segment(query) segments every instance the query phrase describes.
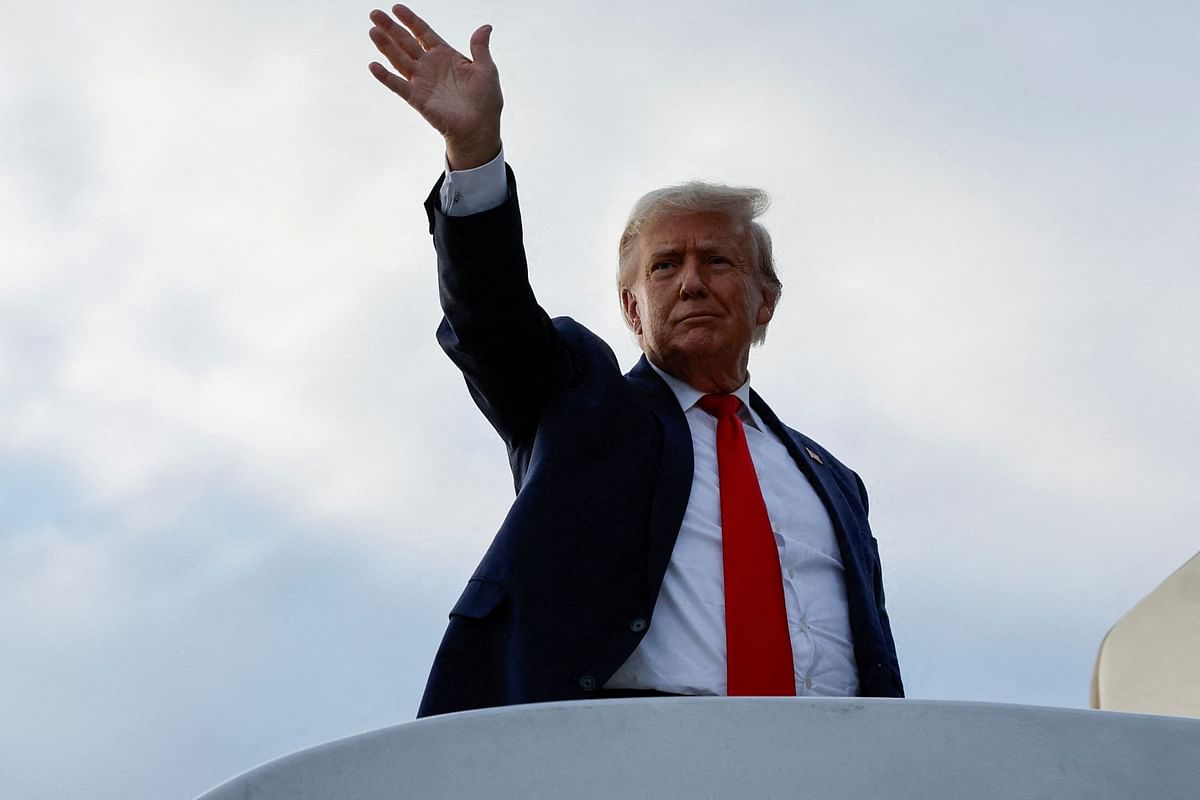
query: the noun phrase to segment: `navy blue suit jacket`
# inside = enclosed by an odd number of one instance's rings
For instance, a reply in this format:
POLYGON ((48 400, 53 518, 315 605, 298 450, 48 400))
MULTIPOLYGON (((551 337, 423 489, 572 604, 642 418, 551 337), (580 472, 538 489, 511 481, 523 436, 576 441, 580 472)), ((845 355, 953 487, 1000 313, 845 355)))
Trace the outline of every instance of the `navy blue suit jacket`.
MULTIPOLYGON (((610 347, 569 317, 551 320, 535 300, 528 280, 515 182, 509 170, 509 198, 501 207, 463 218, 443 215, 436 186, 426 204, 437 253, 443 318, 437 340, 465 376, 472 397, 506 443, 517 493, 515 502, 450 615, 450 622, 432 668, 418 716, 500 705, 587 698, 600 688, 628 657, 652 624, 655 603, 689 497, 693 472, 690 430, 675 396, 643 358, 624 376, 610 347)), ((860 479, 817 443, 783 425, 761 398, 752 393, 752 406, 786 446, 828 509, 840 545, 861 694, 902 697, 903 688, 885 606, 878 551, 867 522, 867 497, 860 479)))

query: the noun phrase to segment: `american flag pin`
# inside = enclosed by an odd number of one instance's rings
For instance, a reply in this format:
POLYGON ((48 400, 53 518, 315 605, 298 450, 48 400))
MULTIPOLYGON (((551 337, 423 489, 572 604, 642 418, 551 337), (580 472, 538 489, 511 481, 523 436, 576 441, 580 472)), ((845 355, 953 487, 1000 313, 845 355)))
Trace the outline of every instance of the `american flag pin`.
POLYGON ((810 457, 819 464, 824 464, 819 454, 815 452, 810 448, 806 446, 805 450, 810 457))

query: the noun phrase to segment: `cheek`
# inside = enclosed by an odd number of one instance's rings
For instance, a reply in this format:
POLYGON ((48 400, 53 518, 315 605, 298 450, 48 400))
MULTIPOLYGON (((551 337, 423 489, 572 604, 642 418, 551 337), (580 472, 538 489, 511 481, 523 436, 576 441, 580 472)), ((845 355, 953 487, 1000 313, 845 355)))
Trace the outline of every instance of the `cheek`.
POLYGON ((665 316, 664 309, 664 304, 656 297, 652 291, 643 292, 638 305, 644 322, 661 319, 665 316))

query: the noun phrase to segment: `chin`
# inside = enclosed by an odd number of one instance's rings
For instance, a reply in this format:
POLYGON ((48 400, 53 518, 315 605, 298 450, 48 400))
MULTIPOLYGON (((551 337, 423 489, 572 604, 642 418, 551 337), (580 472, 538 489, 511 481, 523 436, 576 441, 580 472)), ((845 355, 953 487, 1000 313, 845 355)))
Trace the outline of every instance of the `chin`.
POLYGON ((714 337, 708 337, 702 340, 697 337, 686 341, 677 343, 667 351, 669 360, 678 363, 701 363, 718 356, 724 351, 719 340, 714 337))

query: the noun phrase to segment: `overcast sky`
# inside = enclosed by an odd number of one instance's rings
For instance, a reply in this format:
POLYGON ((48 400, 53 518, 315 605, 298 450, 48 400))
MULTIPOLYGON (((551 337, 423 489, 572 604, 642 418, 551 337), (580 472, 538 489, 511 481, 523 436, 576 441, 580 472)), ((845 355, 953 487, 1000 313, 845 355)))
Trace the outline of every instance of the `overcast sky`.
MULTIPOLYGON (((421 203, 441 168, 440 138, 369 75, 368 4, 121 1, 82 7, 7 0, 0 40, 0 772, 12 798, 186 798, 260 762, 302 747, 412 718, 449 609, 512 500, 505 452, 433 339, 439 318, 433 256, 421 203)), ((463 50, 474 27, 488 21, 505 92, 505 151, 519 179, 533 284, 548 311, 573 316, 608 339, 627 368, 638 354, 620 319, 613 282, 617 238, 629 206, 645 190, 691 177, 765 187, 785 292, 766 346, 751 356, 753 383, 785 420, 829 447, 867 481, 902 669, 910 697, 1086 707, 1094 653, 1110 625, 1196 551, 1199 525, 1200 104, 1200 8, 1194 3, 461 2, 415 8, 463 50)))

